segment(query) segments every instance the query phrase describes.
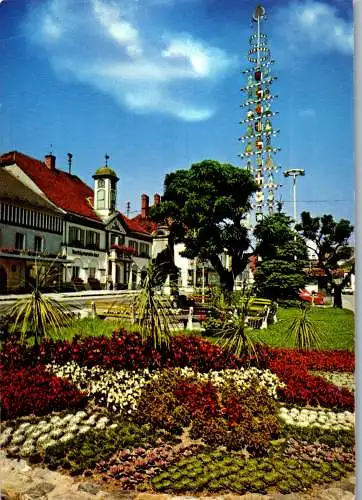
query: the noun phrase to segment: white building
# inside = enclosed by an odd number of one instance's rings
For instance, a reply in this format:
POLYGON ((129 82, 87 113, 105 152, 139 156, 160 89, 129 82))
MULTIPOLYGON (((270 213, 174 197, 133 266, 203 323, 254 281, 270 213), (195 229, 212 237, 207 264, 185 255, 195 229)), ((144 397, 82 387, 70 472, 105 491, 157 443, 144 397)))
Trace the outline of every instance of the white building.
POLYGON ((99 287, 132 288, 140 284, 142 272, 147 266, 151 254, 152 238, 149 232, 136 221, 127 218, 115 208, 117 176, 107 165, 94 172, 95 192, 78 177, 71 173, 71 163, 68 172, 57 168, 55 156, 49 153, 42 162, 19 152, 13 151, 0 156, 0 293, 28 288, 31 280, 35 259, 39 262, 59 262, 60 275, 59 281, 81 287, 99 287))

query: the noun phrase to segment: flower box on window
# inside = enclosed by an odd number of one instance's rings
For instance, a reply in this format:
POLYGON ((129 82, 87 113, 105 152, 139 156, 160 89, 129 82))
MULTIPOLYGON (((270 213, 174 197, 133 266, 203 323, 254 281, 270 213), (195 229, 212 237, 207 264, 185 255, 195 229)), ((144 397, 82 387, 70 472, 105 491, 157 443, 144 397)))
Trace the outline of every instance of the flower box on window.
POLYGON ((137 256, 137 250, 133 247, 125 245, 113 244, 111 247, 111 248, 116 250, 118 252, 116 253, 121 253, 129 255, 137 256))

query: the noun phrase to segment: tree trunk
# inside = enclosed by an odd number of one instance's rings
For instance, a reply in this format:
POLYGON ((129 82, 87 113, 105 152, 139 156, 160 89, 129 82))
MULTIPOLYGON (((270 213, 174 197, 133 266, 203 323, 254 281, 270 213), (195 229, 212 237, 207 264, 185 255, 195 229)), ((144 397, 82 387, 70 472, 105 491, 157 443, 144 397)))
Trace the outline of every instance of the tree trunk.
POLYGON ((234 287, 234 281, 233 272, 224 270, 221 274, 219 272, 220 279, 220 283, 221 289, 225 292, 232 292, 234 287))
POLYGON ((338 308, 342 308, 342 285, 334 285, 333 290, 333 307, 338 308))
POLYGON ((219 257, 216 255, 212 255, 209 260, 212 266, 219 276, 221 289, 224 291, 233 291, 234 285, 234 277, 232 271, 228 271, 222 264, 219 257))

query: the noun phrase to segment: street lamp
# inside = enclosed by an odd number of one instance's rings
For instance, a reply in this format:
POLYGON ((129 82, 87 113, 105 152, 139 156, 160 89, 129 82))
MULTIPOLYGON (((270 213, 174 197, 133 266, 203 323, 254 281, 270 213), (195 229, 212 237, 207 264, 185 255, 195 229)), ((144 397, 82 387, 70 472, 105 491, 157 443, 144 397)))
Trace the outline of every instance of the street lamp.
POLYGON ((294 213, 294 217, 295 225, 297 222, 297 216, 296 195, 296 178, 299 176, 304 176, 305 174, 305 170, 303 169, 289 169, 283 172, 283 173, 285 177, 293 177, 293 199, 294 213))

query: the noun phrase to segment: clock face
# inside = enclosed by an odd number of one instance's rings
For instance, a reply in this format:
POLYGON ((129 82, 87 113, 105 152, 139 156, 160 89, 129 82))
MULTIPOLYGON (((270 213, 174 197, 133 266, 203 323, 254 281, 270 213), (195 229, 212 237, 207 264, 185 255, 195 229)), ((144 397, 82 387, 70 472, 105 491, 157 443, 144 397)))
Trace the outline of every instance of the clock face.
POLYGON ((104 179, 99 179, 98 182, 98 186, 99 188, 103 188, 105 187, 105 183, 104 179))

